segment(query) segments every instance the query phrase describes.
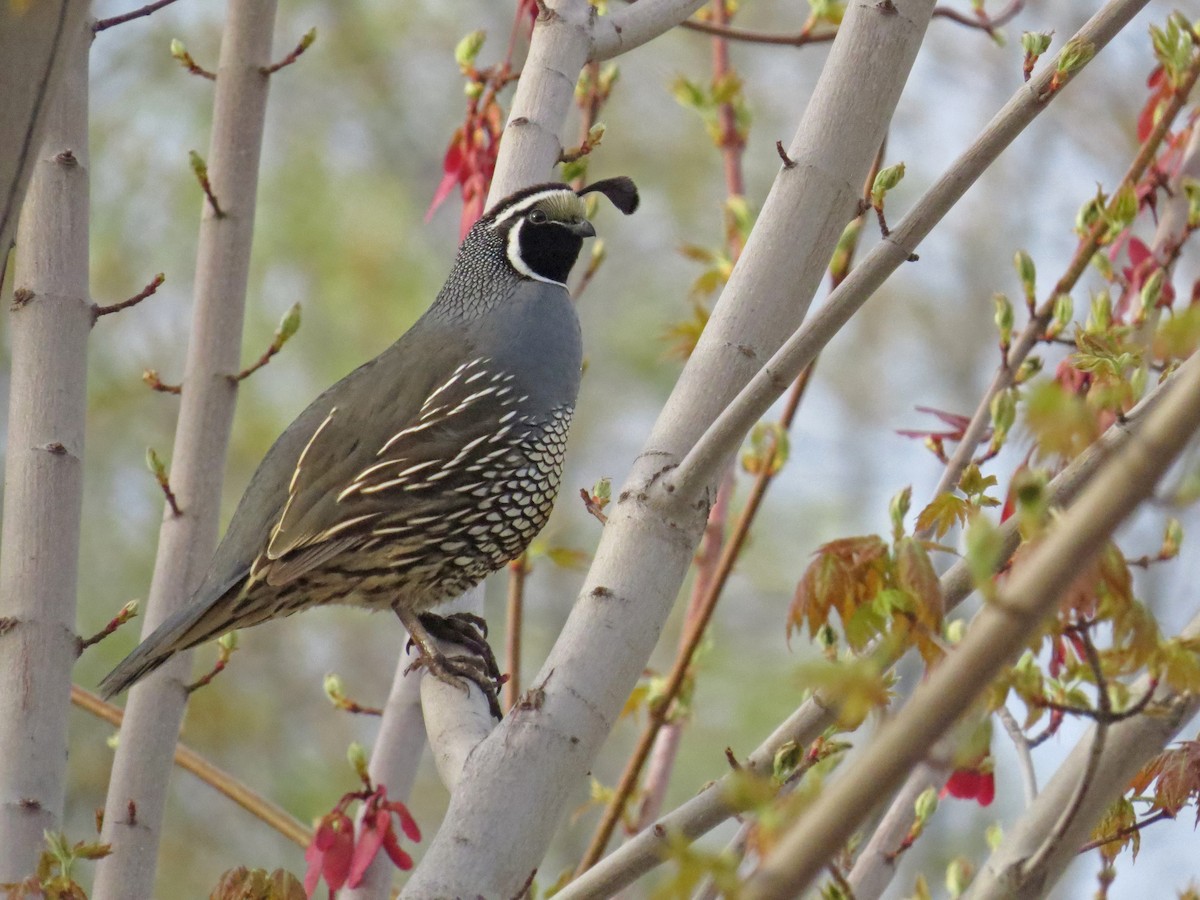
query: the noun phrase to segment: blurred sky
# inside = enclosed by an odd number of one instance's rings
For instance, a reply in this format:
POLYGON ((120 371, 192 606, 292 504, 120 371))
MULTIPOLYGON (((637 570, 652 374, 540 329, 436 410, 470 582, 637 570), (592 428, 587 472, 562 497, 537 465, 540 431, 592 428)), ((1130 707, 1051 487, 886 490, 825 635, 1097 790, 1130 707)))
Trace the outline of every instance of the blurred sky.
MULTIPOLYGON (((1073 215, 1099 185, 1114 186, 1135 151, 1134 124, 1151 63, 1147 26, 1164 20, 1171 6, 1153 3, 1018 141, 826 351, 793 430, 792 458, 773 486, 749 546, 719 608, 669 801, 674 806, 723 771, 725 746, 748 753, 802 698, 792 668, 808 655, 806 636, 784 645, 784 613, 811 551, 833 537, 887 531, 887 499, 911 483, 917 509, 928 500, 942 468, 930 454, 895 430, 935 425, 915 405, 969 414, 997 362, 991 296, 1020 293, 1010 260, 1019 247, 1032 252, 1045 290, 1074 249, 1073 215)), ((320 37, 300 62, 272 79, 243 358, 256 359, 288 306, 301 301, 305 324, 283 352, 241 390, 224 499, 227 517, 263 451, 316 393, 397 338, 433 298, 455 251, 458 209, 454 201, 424 222, 446 145, 465 107, 453 46, 470 29, 489 31, 481 65, 504 53, 512 4, 450 0, 282 0, 275 43, 280 57, 313 25, 320 37)), ((144 367, 178 381, 185 352, 200 196, 186 161, 188 149, 206 152, 213 86, 187 74, 169 57, 170 40, 179 37, 199 63, 215 68, 223 3, 183 0, 159 14, 100 34, 92 47, 92 294, 102 304, 125 298, 162 270, 168 281, 154 299, 97 325, 90 348, 90 397, 79 631, 91 634, 127 600, 147 593, 162 502, 143 461, 147 445, 170 458, 177 401, 141 386, 144 367)), ((675 104, 668 87, 678 75, 707 80, 710 44, 703 35, 678 31, 620 60, 621 79, 603 118, 609 130, 591 162, 592 177, 629 173, 642 189, 643 208, 630 220, 603 209, 596 219, 610 258, 580 302, 588 364, 560 505, 544 535, 547 545, 590 551, 600 528, 573 497, 605 475, 620 483, 680 369, 667 352, 666 329, 689 314, 688 287, 700 270, 676 252, 681 243, 720 245, 721 162, 698 118, 675 104)), ((346 609, 316 611, 245 633, 231 669, 193 699, 183 739, 308 821, 356 785, 343 756, 350 740, 372 740, 376 721, 333 711, 321 691, 322 674, 336 670, 360 703, 383 703, 401 636, 400 625, 346 609)), ((1021 30, 1055 30, 1055 49, 1094 11, 1083 0, 1035 0, 1006 30, 1006 47, 943 19, 933 23, 894 120, 886 161, 905 161, 908 176, 887 199, 893 225, 1021 83, 1021 30)), ((160 897, 206 896, 221 871, 239 864, 302 870, 301 852, 186 775, 175 775, 159 880, 160 897)), ((730 56, 743 75, 754 121, 745 157, 749 204, 758 208, 780 164, 773 143, 792 136, 828 49, 734 45, 730 56)), ((985 824, 1014 821, 1022 801, 1011 752, 997 731, 998 802, 988 810, 949 800, 906 864, 891 896, 905 896, 919 867, 939 886, 941 865, 960 852, 982 860, 985 824)), ((1110 898, 1166 896, 1200 875, 1190 821, 1153 825, 1134 868, 1124 854, 1110 898)), ((111 757, 107 727, 74 713, 68 834, 84 838, 103 799, 111 757)), ((583 573, 539 561, 529 581, 525 673, 534 673, 564 619, 583 573)), ((1167 630, 1191 616, 1198 556, 1185 545, 1184 557, 1140 582, 1167 630)), ((808 9, 796 0, 746 0, 737 24, 777 32, 798 30, 808 9)), ((546 882, 578 856, 595 820, 593 811, 565 826, 541 874, 546 882)), ((445 807, 444 791, 427 759, 410 805, 429 834, 445 807)), ((82 658, 75 679, 90 688, 135 641, 132 628, 82 658)), ((612 783, 638 728, 620 724, 593 773, 612 783)), ((1078 862, 1055 896, 1091 896, 1098 864, 1094 855, 1078 862)), ((1131 555, 1156 549, 1161 512, 1126 530, 1131 555)), ((1069 726, 1037 753, 1043 781, 1080 730, 1069 726)), ((680 623, 676 609, 652 666, 669 666, 680 623)), ((1029 445, 1020 440, 991 466, 1003 483, 1029 445)), ((499 578, 489 586, 489 617, 500 636, 504 585, 499 578)), ((124 12, 130 0, 97 0, 98 16, 124 12)))

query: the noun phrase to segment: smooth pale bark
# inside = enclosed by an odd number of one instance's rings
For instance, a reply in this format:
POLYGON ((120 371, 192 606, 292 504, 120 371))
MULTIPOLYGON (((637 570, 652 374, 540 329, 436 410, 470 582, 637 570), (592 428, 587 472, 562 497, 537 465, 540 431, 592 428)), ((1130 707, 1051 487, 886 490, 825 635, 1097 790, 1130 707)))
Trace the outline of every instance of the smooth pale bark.
POLYGON ((877 799, 895 789, 933 744, 951 728, 1007 664, 1015 658, 1077 574, 1093 560, 1115 528, 1145 499, 1200 426, 1200 364, 1194 355, 1148 418, 1140 432, 1106 463, 1076 501, 1008 577, 994 599, 984 607, 961 643, 920 684, 902 710, 884 725, 856 761, 783 834, 746 889, 746 898, 790 897, 808 887, 834 853, 849 839, 877 799))
POLYGON ((712 485, 701 485, 689 496, 648 493, 802 318, 844 224, 855 214, 859 188, 885 131, 932 12, 929 0, 907 0, 896 4, 852 4, 789 153, 798 165, 780 172, 742 256, 698 346, 613 509, 583 591, 548 661, 533 682, 535 702, 514 711, 471 755, 440 830, 404 891, 407 897, 514 896, 538 866, 571 790, 582 781, 647 659, 676 596, 704 524, 712 485))
POLYGON ((25 4, 0 2, 0 105, 0 269, 16 234, 17 222, 36 156, 43 142, 43 134, 51 103, 63 76, 63 67, 75 51, 68 45, 84 27, 89 5, 87 0, 42 0, 25 4))
MULTIPOLYGON (((259 69, 269 64, 276 3, 272 0, 230 0, 217 72, 213 130, 207 161, 211 185, 225 216, 217 217, 207 200, 203 202, 194 292, 195 302, 170 478, 182 513, 177 517, 165 508, 142 637, 189 601, 208 564, 217 540, 220 492, 237 387, 229 376, 240 371, 241 335, 253 229, 260 152, 269 80, 259 69)), ((137 900, 151 896, 172 757, 187 697, 185 687, 190 671, 191 653, 179 654, 130 692, 107 799, 102 837, 113 845, 113 854, 98 863, 93 900, 137 900)))
MULTIPOLYGON (((1003 842, 992 854, 968 890, 965 900, 1006 900, 1011 897, 1045 896, 1062 876, 1110 804, 1125 792, 1135 774, 1170 742, 1200 710, 1200 695, 1170 691, 1164 686, 1158 687, 1153 703, 1160 708, 1153 715, 1143 714, 1108 726, 1098 764, 1069 823, 1060 824, 1062 815, 1072 805, 1092 751, 1096 730, 1095 724, 1087 731, 1028 810, 1006 834, 1003 842), (1045 843, 1054 838, 1053 847, 1045 843)), ((1196 615, 1181 636, 1193 640, 1200 636, 1200 615, 1196 615)), ((1145 676, 1130 688, 1130 697, 1139 698, 1151 687, 1145 676)))
MULTIPOLYGON (((14 301, 9 327, 12 345, 12 372, 5 468, 4 512, 0 550, 0 723, 0 835, 0 883, 16 881, 33 873, 44 844, 43 831, 60 828, 64 802, 70 674, 79 650, 75 624, 82 490, 88 335, 94 320, 88 281, 89 243, 88 56, 91 34, 82 16, 70 18, 59 43, 63 57, 62 81, 44 118, 44 141, 28 156, 32 177, 21 213, 13 271, 14 301)), ((7 41, 5 19, 14 15, 5 3, 0 8, 0 48, 7 41)))

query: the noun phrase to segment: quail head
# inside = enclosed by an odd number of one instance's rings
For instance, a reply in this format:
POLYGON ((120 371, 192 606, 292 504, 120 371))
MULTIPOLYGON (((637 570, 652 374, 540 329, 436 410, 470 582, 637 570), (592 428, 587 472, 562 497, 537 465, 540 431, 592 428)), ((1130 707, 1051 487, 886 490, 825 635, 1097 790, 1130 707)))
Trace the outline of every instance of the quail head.
POLYGON ((581 193, 602 192, 626 215, 635 211, 639 199, 631 179, 614 177, 577 192, 562 183, 542 184, 517 192, 492 207, 466 234, 445 284, 426 313, 392 346, 321 394, 279 437, 254 473, 201 584, 184 608, 166 620, 101 682, 102 693, 110 697, 152 672, 174 654, 231 631, 323 604, 340 603, 394 610, 419 650, 419 663, 447 681, 463 676, 479 683, 495 711, 495 664, 473 617, 436 617, 430 609, 460 594, 522 553, 545 523, 557 494, 567 437, 581 377, 580 326, 565 284, 586 237, 595 235, 581 193), (482 655, 445 657, 431 638, 451 639, 482 655))

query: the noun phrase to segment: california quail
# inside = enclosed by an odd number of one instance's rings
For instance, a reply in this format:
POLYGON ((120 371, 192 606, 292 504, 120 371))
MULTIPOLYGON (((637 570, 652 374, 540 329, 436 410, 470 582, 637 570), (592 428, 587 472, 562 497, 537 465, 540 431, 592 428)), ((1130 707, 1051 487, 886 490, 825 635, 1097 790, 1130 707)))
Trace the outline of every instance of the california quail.
MULTIPOLYGON (((442 656, 429 631, 444 621, 426 611, 458 595, 522 553, 547 520, 558 489, 568 431, 580 382, 581 330, 565 284, 586 237, 595 235, 580 194, 602 192, 626 215, 636 210, 638 195, 631 179, 614 177, 576 192, 564 184, 543 184, 517 192, 498 203, 471 228, 460 247, 450 275, 431 307, 395 344, 321 394, 278 438, 252 477, 201 584, 186 607, 165 621, 101 682, 104 697, 127 688, 179 652, 226 633, 322 604, 343 603, 395 611, 419 649, 421 663, 446 681, 463 675, 481 684, 496 712, 494 680, 484 676, 488 667, 474 658, 442 656)), ((461 617, 440 632, 479 652, 487 645, 461 617)))

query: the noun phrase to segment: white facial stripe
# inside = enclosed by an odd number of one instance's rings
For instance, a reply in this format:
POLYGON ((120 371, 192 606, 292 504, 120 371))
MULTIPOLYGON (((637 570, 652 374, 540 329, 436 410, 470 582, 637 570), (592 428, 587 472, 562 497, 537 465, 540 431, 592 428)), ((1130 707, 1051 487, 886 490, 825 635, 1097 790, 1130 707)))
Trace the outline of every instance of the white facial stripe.
POLYGON ((547 198, 570 192, 565 189, 549 189, 529 196, 514 206, 507 210, 492 223, 490 227, 494 229, 498 228, 504 223, 516 216, 520 215, 534 205, 547 198))
POLYGON ((506 253, 510 263, 517 272, 528 278, 550 284, 566 286, 563 282, 554 281, 536 273, 525 263, 520 254, 520 233, 525 224, 524 220, 519 220, 513 228, 508 232, 506 253))

